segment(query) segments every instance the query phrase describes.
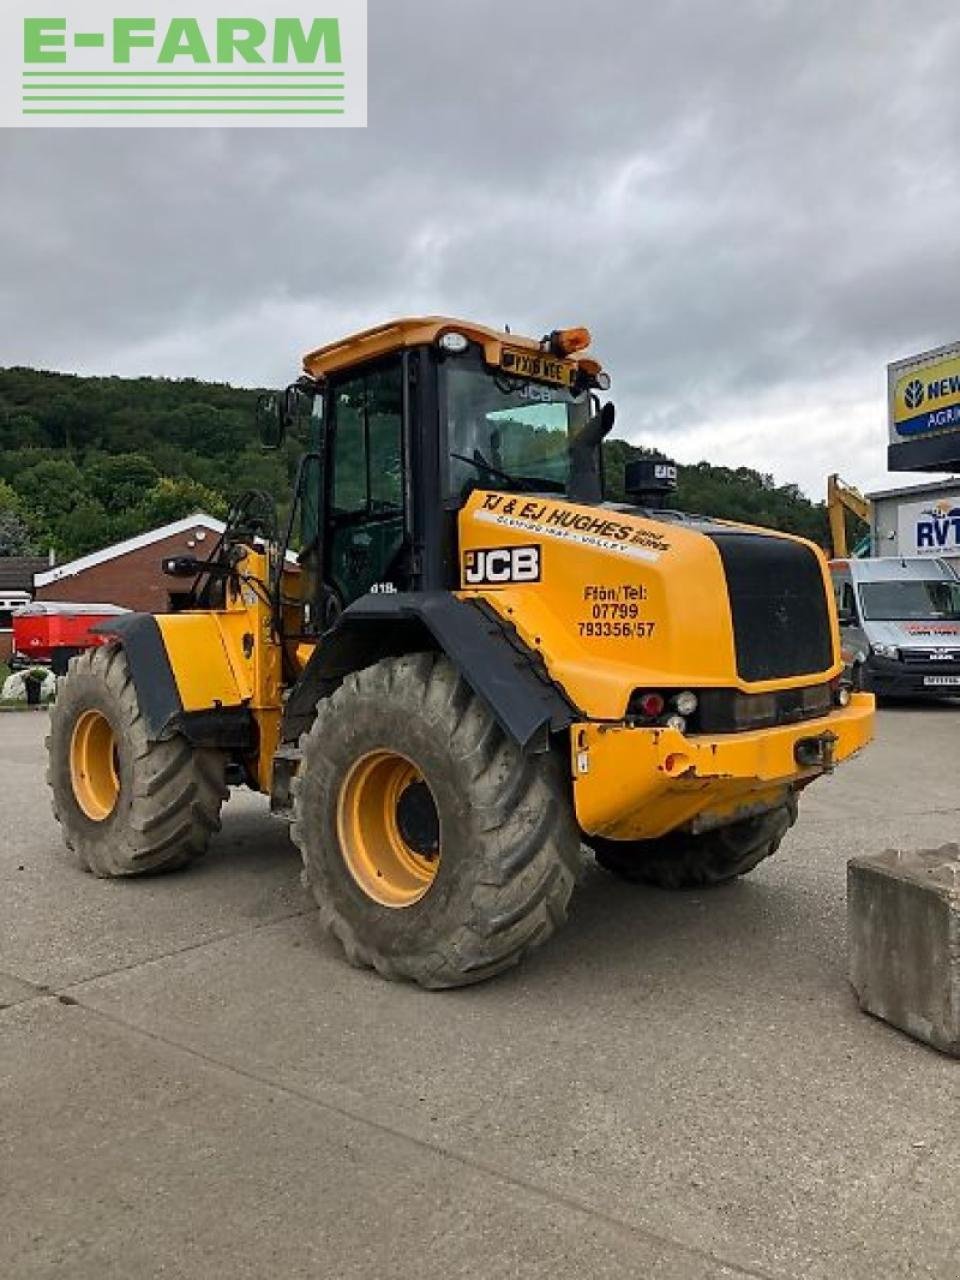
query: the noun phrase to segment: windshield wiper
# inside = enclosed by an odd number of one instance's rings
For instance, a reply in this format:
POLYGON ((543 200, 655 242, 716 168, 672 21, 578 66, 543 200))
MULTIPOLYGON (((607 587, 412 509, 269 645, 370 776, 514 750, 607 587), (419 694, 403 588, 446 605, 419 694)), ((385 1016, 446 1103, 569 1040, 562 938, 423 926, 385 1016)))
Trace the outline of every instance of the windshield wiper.
MULTIPOLYGON (((451 448, 451 457, 466 463, 477 470, 482 475, 499 476, 501 480, 505 480, 523 493, 534 493, 543 485, 549 485, 551 489, 557 481, 549 480, 540 480, 538 476, 513 476, 501 467, 495 467, 492 462, 488 462, 479 449, 474 449, 474 457, 470 457, 467 453, 454 453, 451 448)), ((557 487, 556 493, 563 493, 563 485, 557 487)))

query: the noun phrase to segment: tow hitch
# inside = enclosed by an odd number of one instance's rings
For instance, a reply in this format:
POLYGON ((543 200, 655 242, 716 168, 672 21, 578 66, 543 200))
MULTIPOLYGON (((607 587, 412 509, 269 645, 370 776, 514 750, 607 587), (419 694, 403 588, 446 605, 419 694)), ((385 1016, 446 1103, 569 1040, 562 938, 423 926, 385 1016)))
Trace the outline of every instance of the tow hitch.
POLYGON ((832 731, 826 731, 818 735, 799 739, 795 744, 794 755, 797 764, 804 768, 817 767, 826 772, 832 772, 835 766, 835 749, 838 738, 832 731))

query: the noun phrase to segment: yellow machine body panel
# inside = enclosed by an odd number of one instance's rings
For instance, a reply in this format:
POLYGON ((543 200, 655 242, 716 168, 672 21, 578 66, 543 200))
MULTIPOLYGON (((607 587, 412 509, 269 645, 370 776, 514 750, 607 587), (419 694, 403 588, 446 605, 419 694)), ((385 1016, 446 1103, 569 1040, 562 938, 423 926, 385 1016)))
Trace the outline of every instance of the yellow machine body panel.
POLYGON ((728 588, 718 547, 694 527, 658 521, 616 509, 579 506, 562 499, 475 491, 460 515, 461 597, 485 599, 543 659, 550 674, 589 718, 621 720, 632 690, 645 687, 725 687, 755 693, 822 683, 840 674, 842 665, 829 570, 819 550, 797 538, 818 557, 834 637, 832 659, 822 671, 748 683, 738 673, 728 588), (537 548, 537 580, 523 581, 523 557, 516 556, 511 566, 504 557, 491 563, 490 550, 537 548), (512 578, 499 584, 490 580, 499 572, 512 578))
POLYGON ((251 551, 237 568, 240 575, 238 588, 227 587, 224 609, 158 615, 156 619, 185 713, 246 706, 253 713, 258 729, 259 743, 256 758, 246 761, 248 772, 262 790, 269 790, 273 758, 278 745, 282 697, 282 657, 271 628, 270 610, 263 585, 267 572, 266 557, 251 551))
POLYGON ((252 696, 252 680, 247 669, 248 664, 240 660, 232 645, 229 650, 225 635, 227 615, 213 612, 186 612, 156 617, 185 711, 192 712, 217 706, 230 707, 245 705, 252 696))
POLYGON ((785 801, 789 789, 821 775, 822 767, 804 768, 797 765, 796 748, 799 741, 826 735, 833 739, 828 757, 834 763, 850 756, 867 744, 872 736, 875 697, 870 694, 853 694, 849 705, 821 718, 768 729, 719 735, 685 735, 674 729, 585 723, 571 729, 571 764, 576 812, 582 830, 614 839, 631 840, 657 837, 690 822, 698 830, 751 816, 785 801))
MULTIPOLYGON (((824 684, 839 678, 842 666, 834 601, 825 559, 813 544, 791 538, 815 555, 832 639, 823 669, 774 679, 746 680, 739 674, 729 587, 718 546, 693 524, 659 521, 615 508, 579 506, 562 499, 479 491, 473 494, 460 514, 461 598, 485 601, 516 632, 583 715, 570 731, 570 766, 578 821, 585 832, 620 839, 650 839, 686 824, 709 827, 781 804, 790 789, 823 773, 824 765, 800 767, 796 753, 800 741, 822 737, 826 768, 860 749, 872 735, 874 698, 863 694, 821 718, 745 732, 702 735, 626 722, 631 694, 638 690, 726 689, 757 695, 824 684)), ((730 531, 782 537, 731 525, 730 531)))

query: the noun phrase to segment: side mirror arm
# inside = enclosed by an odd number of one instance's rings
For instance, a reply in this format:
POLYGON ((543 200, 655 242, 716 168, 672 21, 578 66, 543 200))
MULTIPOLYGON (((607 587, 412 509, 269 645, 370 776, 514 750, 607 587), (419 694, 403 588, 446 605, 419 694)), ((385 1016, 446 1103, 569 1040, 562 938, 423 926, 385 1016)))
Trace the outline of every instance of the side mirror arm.
POLYGON ((568 488, 568 495, 571 501, 586 503, 599 503, 602 499, 602 480, 599 445, 612 429, 615 421, 615 408, 613 403, 608 401, 584 425, 575 435, 569 444, 570 468, 570 478, 568 488))

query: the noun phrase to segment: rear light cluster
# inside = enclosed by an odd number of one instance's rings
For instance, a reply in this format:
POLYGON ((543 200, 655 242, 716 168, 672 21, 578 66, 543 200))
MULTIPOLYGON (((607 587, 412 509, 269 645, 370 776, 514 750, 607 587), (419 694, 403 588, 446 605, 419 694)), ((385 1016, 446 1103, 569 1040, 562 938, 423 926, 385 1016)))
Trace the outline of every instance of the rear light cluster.
POLYGON ((765 693, 751 694, 732 689, 670 690, 635 689, 628 701, 626 720, 639 727, 672 727, 686 733, 735 733, 786 725, 827 716, 834 708, 848 706, 851 694, 849 684, 840 678, 832 682, 765 693))
POLYGON ((627 718, 635 723, 647 726, 671 727, 682 733, 686 731, 689 717, 694 714, 698 706, 698 699, 695 693, 688 690, 679 692, 648 690, 635 690, 628 703, 627 718))

